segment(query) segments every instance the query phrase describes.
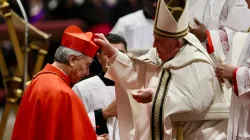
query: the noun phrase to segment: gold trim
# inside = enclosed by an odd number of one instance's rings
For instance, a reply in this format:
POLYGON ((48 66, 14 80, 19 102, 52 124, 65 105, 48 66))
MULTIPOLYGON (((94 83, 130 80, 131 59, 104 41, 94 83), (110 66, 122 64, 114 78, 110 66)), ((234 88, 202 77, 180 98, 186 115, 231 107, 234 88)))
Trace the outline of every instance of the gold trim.
POLYGON ((31 82, 32 81, 28 81, 27 83, 26 81, 26 86, 28 86, 31 82))
POLYGON ((183 129, 185 122, 179 121, 181 122, 177 122, 175 123, 177 127, 176 138, 176 140, 184 140, 184 134, 183 129))
POLYGON ((17 98, 7 98, 7 102, 10 103, 15 103, 13 104, 17 103, 17 98))
POLYGON ((155 140, 162 140, 163 138, 162 131, 160 131, 165 129, 161 129, 162 127, 162 116, 164 100, 167 95, 167 91, 166 90, 168 89, 168 85, 166 86, 168 80, 170 75, 168 71, 164 69, 163 71, 162 78, 160 82, 158 87, 157 92, 154 99, 152 111, 153 116, 152 118, 153 120, 151 128, 152 127, 153 127, 152 134, 153 132, 152 139, 155 140), (161 136, 162 134, 162 138, 161 136))
POLYGON ((189 28, 187 28, 184 30, 178 33, 173 33, 175 34, 168 32, 170 33, 160 31, 156 26, 154 29, 154 32, 158 35, 162 36, 162 37, 177 38, 183 37, 187 35, 189 32, 189 28))
POLYGON ((30 46, 30 48, 35 50, 39 50, 39 46, 37 44, 33 43, 31 43, 30 46))
MULTIPOLYGON (((203 62, 207 63, 211 65, 208 61, 201 59, 192 59, 192 60, 185 63, 181 65, 177 66, 172 66, 168 68, 175 69, 179 69, 188 65, 195 62, 203 62)), ((213 65, 212 64, 212 66, 213 66, 213 65)))
MULTIPOLYGON (((183 37, 188 34, 189 30, 188 26, 185 30, 184 30, 177 33, 174 33, 163 31, 157 27, 158 19, 159 11, 161 3, 162 0, 159 0, 157 4, 156 15, 156 17, 154 27, 154 33, 163 37, 176 38, 178 38, 183 37)), ((166 6, 170 3, 172 2, 170 1, 167 5, 164 0, 163 0, 164 6, 170 13, 172 12, 168 9, 171 8, 175 10, 179 8, 182 8, 180 7, 170 7, 166 6)), ((185 8, 184 6, 183 11, 181 15, 184 13, 186 6, 186 5, 185 3, 185 8)), ((177 20, 176 22, 178 23, 177 20)), ((186 3, 186 1, 184 2, 186 3)))
POLYGON ((41 49, 39 51, 40 54, 46 55, 48 52, 48 51, 41 49))
POLYGON ((14 90, 15 95, 17 98, 21 98, 22 96, 23 90, 21 89, 18 89, 14 90))
POLYGON ((18 82, 22 82, 22 78, 14 76, 12 79, 13 80, 18 82))

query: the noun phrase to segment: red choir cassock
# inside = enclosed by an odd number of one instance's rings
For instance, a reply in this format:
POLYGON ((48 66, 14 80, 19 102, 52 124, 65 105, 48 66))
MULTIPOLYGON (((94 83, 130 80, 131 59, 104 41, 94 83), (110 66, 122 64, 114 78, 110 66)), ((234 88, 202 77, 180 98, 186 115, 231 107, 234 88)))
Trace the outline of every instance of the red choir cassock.
MULTIPOLYGON (((73 91, 70 86, 71 82, 69 78, 66 74, 56 67, 48 63, 43 70, 36 75, 34 77, 32 81, 25 91, 19 108, 12 136, 12 140, 96 140, 96 135, 84 106, 77 95, 73 91)), ((61 45, 73 49, 86 55, 93 58, 98 49, 97 45, 93 41, 93 34, 88 32, 89 33, 83 33, 78 27, 74 26, 69 26, 64 32, 61 45)))

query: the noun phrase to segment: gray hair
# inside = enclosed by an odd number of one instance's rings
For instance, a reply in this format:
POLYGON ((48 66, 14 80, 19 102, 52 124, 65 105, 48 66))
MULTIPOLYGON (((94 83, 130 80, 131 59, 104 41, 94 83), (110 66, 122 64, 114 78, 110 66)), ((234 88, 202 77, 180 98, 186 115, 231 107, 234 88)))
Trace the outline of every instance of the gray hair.
POLYGON ((73 55, 80 56, 86 56, 81 53, 72 49, 62 46, 60 46, 56 51, 54 59, 55 59, 55 61, 65 64, 69 64, 68 63, 69 56, 73 55))

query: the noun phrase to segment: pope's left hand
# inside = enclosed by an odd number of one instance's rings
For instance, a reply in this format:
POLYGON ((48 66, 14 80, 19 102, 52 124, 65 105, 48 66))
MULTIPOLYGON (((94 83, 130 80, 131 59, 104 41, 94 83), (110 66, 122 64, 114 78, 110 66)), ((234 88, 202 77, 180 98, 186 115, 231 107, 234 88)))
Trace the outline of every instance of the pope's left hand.
POLYGON ((216 76, 220 79, 224 78, 229 80, 233 80, 233 74, 234 70, 236 67, 232 65, 227 64, 223 64, 219 66, 217 66, 216 71, 216 76))
POLYGON ((153 94, 155 91, 154 89, 148 88, 146 89, 141 89, 136 93, 132 93, 133 98, 138 102, 141 103, 150 103, 152 100, 153 94))

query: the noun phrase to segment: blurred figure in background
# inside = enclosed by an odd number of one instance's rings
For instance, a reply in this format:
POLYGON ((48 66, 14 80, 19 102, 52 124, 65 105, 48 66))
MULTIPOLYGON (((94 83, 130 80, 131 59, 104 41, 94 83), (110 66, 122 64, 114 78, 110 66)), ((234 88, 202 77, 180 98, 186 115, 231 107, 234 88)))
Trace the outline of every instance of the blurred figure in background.
POLYGON ((112 33, 120 35, 124 37, 128 44, 128 50, 129 52, 133 50, 146 50, 145 52, 153 47, 153 30, 154 20, 157 4, 157 0, 143 0, 143 10, 140 10, 120 18, 114 27, 111 32, 112 33))

